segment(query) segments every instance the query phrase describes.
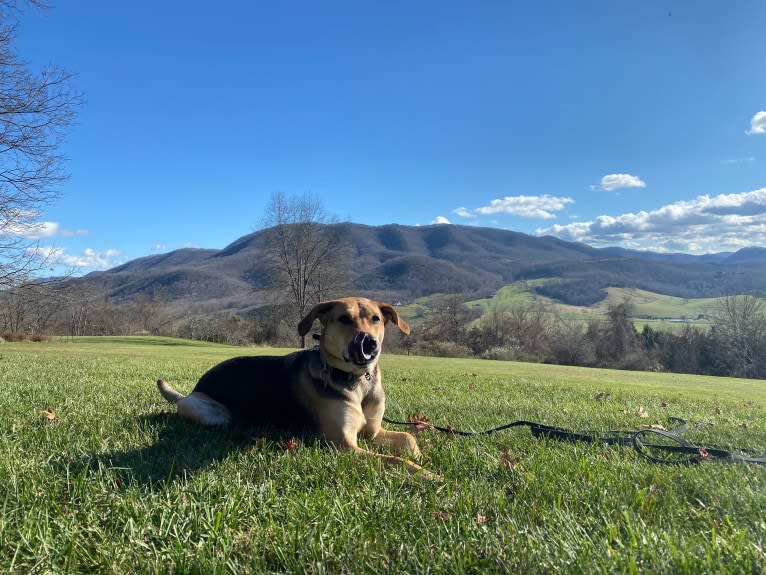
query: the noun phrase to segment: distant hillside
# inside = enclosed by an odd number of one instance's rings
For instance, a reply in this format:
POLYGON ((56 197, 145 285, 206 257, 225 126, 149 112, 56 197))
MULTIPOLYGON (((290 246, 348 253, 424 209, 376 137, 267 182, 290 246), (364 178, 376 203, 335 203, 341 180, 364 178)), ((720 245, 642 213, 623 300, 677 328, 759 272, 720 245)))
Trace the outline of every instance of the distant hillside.
MULTIPOLYGON (((511 231, 455 225, 413 226, 388 225, 377 227, 346 223, 334 225, 350 247, 346 263, 352 286, 349 291, 397 301, 409 301, 432 293, 459 292, 471 298, 487 297, 503 286, 520 280, 549 279, 536 288, 541 295, 574 305, 590 305, 604 298, 608 287, 636 288, 682 298, 711 297, 735 293, 763 293, 766 285, 766 250, 748 249, 732 254, 701 256, 656 254, 616 249, 601 250, 551 237, 535 237, 511 231)), ((134 260, 109 270, 70 280, 79 289, 120 302, 142 297, 159 297, 182 306, 211 311, 226 309, 239 312, 258 307, 267 302, 265 289, 268 283, 263 262, 263 232, 256 232, 236 240, 222 250, 184 249, 134 260)))

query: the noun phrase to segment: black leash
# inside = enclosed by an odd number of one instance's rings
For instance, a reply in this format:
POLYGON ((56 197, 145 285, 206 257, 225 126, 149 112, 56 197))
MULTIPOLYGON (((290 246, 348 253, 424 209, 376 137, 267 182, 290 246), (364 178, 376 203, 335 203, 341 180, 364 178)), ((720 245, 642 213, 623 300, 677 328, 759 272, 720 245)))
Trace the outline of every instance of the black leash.
MULTIPOLYGON (((669 418, 679 425, 671 431, 650 428, 640 429, 636 431, 620 430, 612 430, 604 432, 592 431, 578 431, 522 420, 517 421, 487 430, 475 432, 461 431, 451 427, 443 427, 415 419, 407 422, 397 421, 384 417, 383 421, 394 425, 421 426, 425 429, 431 429, 457 436, 467 436, 488 435, 515 427, 528 427, 535 438, 545 437, 561 441, 576 442, 599 442, 607 444, 631 446, 641 455, 652 462, 670 464, 697 463, 709 460, 718 460, 726 462, 760 464, 766 464, 766 454, 754 456, 733 452, 715 447, 704 447, 693 444, 682 437, 689 427, 688 421, 678 418, 669 418)), ((695 428, 701 428, 702 423, 695 428)))

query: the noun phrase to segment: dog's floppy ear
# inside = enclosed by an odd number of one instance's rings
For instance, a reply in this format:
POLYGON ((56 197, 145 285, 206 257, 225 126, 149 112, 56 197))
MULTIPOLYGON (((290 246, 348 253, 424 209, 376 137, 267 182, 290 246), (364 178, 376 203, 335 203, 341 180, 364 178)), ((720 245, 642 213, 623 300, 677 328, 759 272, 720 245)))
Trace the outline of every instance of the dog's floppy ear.
POLYGON ((407 336, 410 332, 410 327, 398 314, 392 305, 382 302, 377 302, 379 308, 384 316, 386 321, 390 321, 394 324, 407 336))
POLYGON ((298 331, 300 336, 305 336, 311 329, 316 318, 319 318, 322 323, 324 323, 324 319, 323 317, 337 302, 330 302, 325 302, 317 304, 300 322, 298 325, 298 331))

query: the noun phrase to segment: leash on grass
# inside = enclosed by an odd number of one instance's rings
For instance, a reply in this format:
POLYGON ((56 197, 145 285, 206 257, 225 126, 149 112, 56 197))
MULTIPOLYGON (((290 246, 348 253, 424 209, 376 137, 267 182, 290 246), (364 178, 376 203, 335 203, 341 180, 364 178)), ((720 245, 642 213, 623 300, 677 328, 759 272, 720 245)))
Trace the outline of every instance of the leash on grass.
MULTIPOLYGON (((424 429, 432 429, 453 435, 466 437, 492 434, 515 427, 528 427, 535 438, 544 437, 561 441, 594 443, 599 442, 612 445, 632 446, 641 456, 655 463, 672 464, 695 463, 717 460, 734 463, 766 464, 766 454, 755 456, 730 451, 715 447, 705 447, 696 445, 681 437, 688 430, 689 422, 679 418, 669 418, 678 425, 670 431, 650 428, 645 428, 634 431, 627 430, 593 431, 575 431, 524 420, 520 420, 487 430, 475 432, 462 431, 451 427, 442 427, 423 421, 414 420, 406 422, 398 421, 383 417, 384 422, 394 425, 422 425, 424 429)), ((699 429, 703 424, 698 424, 695 429, 699 429)))

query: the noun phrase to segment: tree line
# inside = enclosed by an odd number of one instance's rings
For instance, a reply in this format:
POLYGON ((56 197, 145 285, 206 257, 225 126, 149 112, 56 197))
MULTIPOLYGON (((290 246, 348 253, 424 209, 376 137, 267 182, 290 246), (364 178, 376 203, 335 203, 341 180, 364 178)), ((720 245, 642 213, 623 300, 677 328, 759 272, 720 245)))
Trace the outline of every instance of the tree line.
MULTIPOLYGON (((392 330, 388 335, 386 348, 394 352, 436 356, 467 357, 647 371, 659 371, 766 379, 766 311, 763 300, 748 295, 723 297, 710 317, 710 325, 704 328, 688 324, 674 330, 657 330, 646 324, 639 330, 633 322, 633 306, 629 298, 611 307, 603 318, 580 321, 563 319, 543 304, 532 303, 507 309, 490 308, 482 313, 465 305, 461 296, 455 294, 439 299, 414 326, 410 335, 405 337, 392 330)), ((129 303, 118 304, 104 297, 86 293, 56 282, 37 282, 0 292, 0 336, 6 340, 47 339, 51 336, 118 335, 160 335, 238 345, 266 345, 292 347, 303 345, 296 335, 296 312, 286 300, 274 302, 245 317, 231 312, 210 312, 201 307, 180 309, 162 298, 141 297, 129 303)))
POLYGON ((584 322, 563 319, 544 305, 535 303, 517 306, 509 310, 491 308, 479 316, 463 304, 459 296, 450 296, 435 306, 413 332, 412 347, 430 355, 458 356, 645 371, 658 371, 752 378, 766 378, 766 308, 762 300, 750 295, 723 297, 710 317, 709 328, 686 324, 678 330, 657 330, 646 324, 639 331, 633 320, 633 305, 629 298, 610 307, 605 317, 584 322))

